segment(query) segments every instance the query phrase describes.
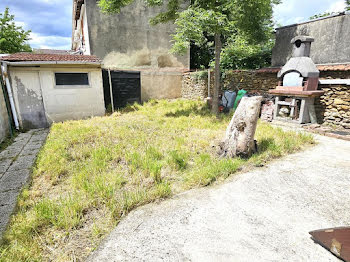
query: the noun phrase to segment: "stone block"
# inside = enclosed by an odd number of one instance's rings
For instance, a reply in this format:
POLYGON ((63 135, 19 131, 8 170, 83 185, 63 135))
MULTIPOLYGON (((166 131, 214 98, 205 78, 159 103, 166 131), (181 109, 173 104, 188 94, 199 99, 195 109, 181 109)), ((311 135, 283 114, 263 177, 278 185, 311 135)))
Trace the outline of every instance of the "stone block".
POLYGON ((14 190, 16 191, 9 191, 2 193, 0 193, 0 206, 3 206, 16 204, 17 201, 18 191, 14 190))
POLYGON ((45 141, 47 137, 47 133, 43 133, 39 134, 36 134, 31 137, 30 142, 41 142, 45 141))
POLYGON ((15 141, 14 144, 13 142, 9 148, 20 148, 17 150, 19 150, 25 146, 28 141, 26 140, 18 140, 20 141, 15 141))
POLYGON ((30 169, 33 165, 36 158, 36 155, 24 155, 26 156, 21 156, 16 159, 9 168, 8 171, 13 171, 25 169, 30 169))
POLYGON ((23 150, 29 150, 40 149, 42 147, 43 141, 30 141, 24 148, 23 150))
POLYGON ((30 174, 30 173, 29 169, 23 169, 25 170, 11 171, 7 171, 1 179, 0 184, 0 192, 5 192, 13 190, 20 190, 28 181, 30 174))
POLYGON ((28 148, 24 148, 20 154, 19 156, 35 155, 37 155, 39 153, 40 149, 40 148, 33 149, 29 147, 28 148))
POLYGON ((1 159, 0 162, 0 173, 5 173, 6 171, 10 166, 13 160, 11 159, 1 159))
POLYGON ((32 135, 27 133, 22 133, 20 134, 16 137, 14 141, 17 142, 22 141, 26 141, 26 142, 30 140, 28 139, 30 139, 32 135))
POLYGON ((345 101, 344 101, 340 99, 336 98, 335 100, 334 98, 334 104, 336 105, 340 105, 345 104, 345 101))
POLYGON ((1 238, 9 222, 11 216, 15 209, 16 204, 10 204, 12 205, 0 206, 0 238, 1 238))

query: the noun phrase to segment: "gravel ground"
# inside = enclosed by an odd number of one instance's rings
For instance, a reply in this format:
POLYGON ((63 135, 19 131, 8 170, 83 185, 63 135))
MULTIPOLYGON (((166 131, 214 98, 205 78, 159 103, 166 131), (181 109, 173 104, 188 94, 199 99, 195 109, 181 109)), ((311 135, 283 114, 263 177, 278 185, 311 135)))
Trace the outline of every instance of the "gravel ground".
POLYGON ((129 214, 105 240, 88 261, 242 261, 340 261, 330 253, 312 241, 308 232, 317 229, 342 226, 350 226, 350 142, 327 137, 315 136, 320 144, 303 152, 287 156, 281 160, 273 162, 266 167, 257 169, 250 172, 238 175, 226 183, 218 186, 190 191, 163 202, 142 207, 129 214))

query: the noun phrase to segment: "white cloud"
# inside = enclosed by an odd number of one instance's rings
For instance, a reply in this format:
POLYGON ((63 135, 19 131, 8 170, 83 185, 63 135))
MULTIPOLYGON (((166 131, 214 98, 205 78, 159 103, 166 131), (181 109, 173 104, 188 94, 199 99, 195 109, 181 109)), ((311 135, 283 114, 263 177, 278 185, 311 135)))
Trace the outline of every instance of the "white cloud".
POLYGON ((340 12, 344 11, 346 7, 345 2, 344 0, 340 0, 336 2, 331 4, 328 10, 327 11, 332 13, 333 12, 340 12))
POLYGON ((345 5, 345 0, 283 0, 281 4, 276 6, 274 9, 274 19, 278 25, 286 25, 303 22, 308 20, 312 16, 318 14, 322 14, 326 12, 337 12, 344 11, 345 5))
POLYGON ((71 46, 71 38, 69 37, 55 36, 45 36, 35 33, 31 33, 30 37, 31 39, 29 42, 32 48, 50 49, 69 50, 70 50, 71 46))

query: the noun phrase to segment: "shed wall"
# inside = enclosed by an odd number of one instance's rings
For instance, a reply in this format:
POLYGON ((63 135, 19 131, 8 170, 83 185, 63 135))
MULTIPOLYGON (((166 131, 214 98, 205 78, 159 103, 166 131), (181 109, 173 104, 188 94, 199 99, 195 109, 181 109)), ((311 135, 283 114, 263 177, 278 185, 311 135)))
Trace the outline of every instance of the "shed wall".
POLYGON ((3 91, 1 87, 0 88, 0 143, 6 138, 9 133, 9 127, 10 129, 9 123, 8 114, 5 102, 3 91))
MULTIPOLYGON (((102 116, 105 112, 101 69, 61 68, 27 68, 11 67, 10 70, 11 79, 14 92, 15 101, 19 116, 20 121, 22 128, 28 129, 34 127, 23 121, 24 117, 34 111, 41 100, 43 104, 43 110, 47 123, 50 124, 67 120, 74 120, 81 119, 93 116, 102 116), (70 72, 89 73, 90 87, 79 87, 71 86, 57 87, 55 84, 55 72, 70 72), (21 106, 21 100, 27 98, 25 106, 21 106), (31 101, 29 97, 34 97, 38 101, 31 101), (32 83, 38 83, 36 87, 32 83), (33 77, 30 80, 28 76, 33 77)), ((36 128, 40 127, 41 122, 34 122, 36 128)))

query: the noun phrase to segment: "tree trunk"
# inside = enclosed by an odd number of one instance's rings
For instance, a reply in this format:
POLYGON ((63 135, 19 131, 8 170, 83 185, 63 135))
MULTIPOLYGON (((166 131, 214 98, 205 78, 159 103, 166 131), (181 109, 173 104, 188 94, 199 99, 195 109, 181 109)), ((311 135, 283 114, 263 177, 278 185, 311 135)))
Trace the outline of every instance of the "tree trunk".
POLYGON ((257 151, 256 142, 254 138, 261 106, 262 98, 261 96, 257 97, 243 97, 227 129, 225 138, 220 146, 220 150, 219 154, 223 157, 230 157, 232 158, 237 156, 245 158, 249 157, 257 151))
POLYGON ((215 35, 215 79, 213 97, 212 112, 218 116, 219 110, 218 108, 219 104, 219 98, 220 80, 221 75, 220 68, 220 61, 222 46, 221 38, 221 34, 217 33, 215 35))

